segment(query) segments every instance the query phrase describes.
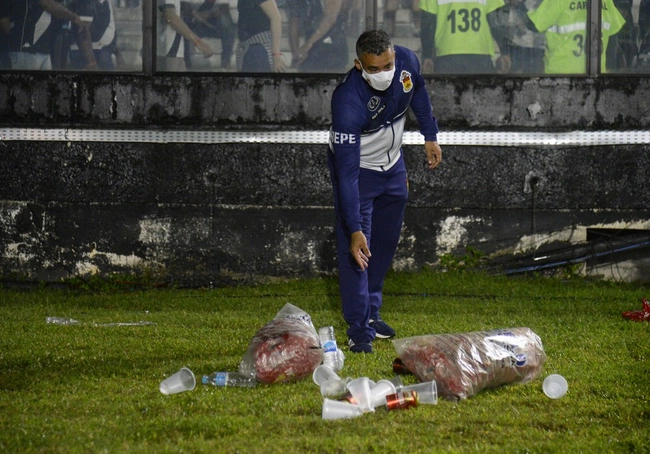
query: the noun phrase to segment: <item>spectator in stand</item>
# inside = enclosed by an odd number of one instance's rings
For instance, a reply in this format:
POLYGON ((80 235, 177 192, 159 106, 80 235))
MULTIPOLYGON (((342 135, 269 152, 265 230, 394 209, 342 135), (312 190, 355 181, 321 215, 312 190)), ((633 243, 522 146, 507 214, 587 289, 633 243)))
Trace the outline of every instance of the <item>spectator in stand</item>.
MULTIPOLYGON (((545 73, 550 74, 586 74, 586 49, 587 11, 583 8, 576 8, 575 0, 543 0, 537 9, 530 11, 528 15, 531 21, 529 24, 534 30, 545 34, 547 45, 545 56, 545 73)), ((619 32, 625 24, 625 20, 613 3, 613 0, 602 0, 602 6, 601 25, 602 49, 600 69, 602 73, 606 72, 606 58, 609 38, 619 32)))
POLYGON ((345 18, 346 22, 344 28, 347 36, 357 36, 360 34, 360 30, 362 26, 362 13, 363 9, 362 0, 350 0, 343 3, 342 8, 341 15, 345 18))
POLYGON ((9 50, 8 39, 11 26, 10 17, 11 10, 9 2, 2 1, 4 2, 0 2, 0 70, 4 70, 11 69, 11 62, 9 56, 9 50))
POLYGON ((538 6, 541 0, 505 0, 505 6, 496 10, 494 14, 495 20, 491 28, 494 35, 498 37, 496 41, 507 47, 504 49, 500 49, 501 53, 496 63, 497 73, 544 74, 544 65, 543 61, 545 48, 545 38, 543 34, 533 31, 527 26, 529 20, 527 15, 528 11, 538 6))
POLYGON ((650 72, 650 0, 641 0, 639 7, 639 16, 638 20, 639 36, 639 47, 637 63, 637 67, 640 72, 650 72))
POLYGON ((496 72, 493 62, 495 51, 494 40, 498 42, 502 55, 509 65, 510 57, 502 52, 507 47, 499 35, 493 35, 492 29, 496 22, 495 11, 504 6, 504 0, 469 0, 462 2, 452 2, 437 0, 420 0, 421 15, 421 37, 423 64, 423 72, 442 74, 488 74, 496 72))
MULTIPOLYGON (((116 34, 115 20, 110 0, 74 0, 70 5, 70 9, 77 13, 88 27, 92 44, 94 58, 99 70, 109 71, 114 69, 112 57, 116 34)), ((77 45, 74 42, 70 47, 70 66, 74 69, 81 69, 86 68, 89 63, 77 45)))
POLYGON ((619 32, 614 35, 610 38, 609 44, 606 50, 607 54, 607 72, 627 72, 634 67, 638 53, 638 29, 633 16, 633 0, 614 0, 614 4, 625 20, 625 23, 619 32))
POLYGON ((75 40, 90 63, 94 62, 89 29, 77 14, 71 11, 55 0, 9 0, 10 8, 9 55, 11 62, 11 68, 15 70, 52 70, 52 64, 51 53, 56 31, 53 22, 53 18, 70 22, 77 26, 75 40))
POLYGON ((238 7, 239 18, 238 25, 239 44, 236 55, 238 70, 246 72, 286 72, 286 63, 280 48, 280 43, 282 32, 282 18, 275 0, 238 0, 238 7))
POLYGON ((186 66, 184 60, 184 39, 189 41, 207 58, 214 54, 212 48, 195 34, 180 17, 180 0, 157 0, 158 20, 157 28, 158 40, 156 66, 158 70, 165 71, 186 71, 186 66))
MULTIPOLYGON (((224 3, 217 4, 215 0, 200 0, 200 3, 190 2, 182 2, 182 18, 194 33, 201 38, 212 38, 221 40, 221 68, 230 68, 235 43, 236 25, 231 17, 229 5, 224 3)), ((185 58, 186 65, 188 69, 193 67, 192 51, 190 43, 186 41, 185 58)))
POLYGON ((342 13, 342 0, 286 0, 285 5, 289 20, 289 41, 293 59, 292 65, 302 72, 345 72, 348 68, 348 49, 344 26, 345 27, 347 10, 342 13), (300 43, 303 37, 305 42, 300 43))

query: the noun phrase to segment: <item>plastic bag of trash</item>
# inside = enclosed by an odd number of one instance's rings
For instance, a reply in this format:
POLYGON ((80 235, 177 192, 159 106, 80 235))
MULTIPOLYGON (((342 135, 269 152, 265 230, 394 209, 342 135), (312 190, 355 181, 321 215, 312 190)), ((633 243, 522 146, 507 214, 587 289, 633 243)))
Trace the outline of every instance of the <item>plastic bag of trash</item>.
POLYGON ((318 334, 313 324, 310 316, 306 312, 287 302, 272 320, 262 327, 254 336, 240 363, 239 372, 245 374, 254 375, 258 381, 265 383, 271 383, 295 381, 310 376, 323 360, 323 354, 318 334))
POLYGON ((484 389, 491 388, 506 384, 525 383, 535 380, 541 375, 546 357, 540 338, 529 328, 512 328, 499 330, 452 334, 427 335, 392 340, 400 358, 406 367, 421 382, 436 380, 439 395, 449 400, 458 400, 467 398, 484 389))
POLYGON ((635 321, 650 321, 650 304, 647 299, 643 298, 642 301, 642 310, 626 311, 622 313, 622 316, 627 319, 635 321))

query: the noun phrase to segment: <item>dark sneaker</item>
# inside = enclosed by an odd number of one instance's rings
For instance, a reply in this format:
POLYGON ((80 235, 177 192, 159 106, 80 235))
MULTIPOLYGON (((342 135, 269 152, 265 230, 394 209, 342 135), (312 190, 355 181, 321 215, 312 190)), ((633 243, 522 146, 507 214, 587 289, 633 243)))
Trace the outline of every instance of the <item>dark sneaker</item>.
POLYGON ((381 319, 379 318, 375 320, 369 320, 369 326, 376 330, 376 337, 382 339, 388 339, 394 337, 396 333, 394 329, 393 329, 381 319))
POLYGON ((348 341, 348 345, 351 352, 356 353, 373 353, 372 344, 370 343, 356 343, 349 339, 348 341))

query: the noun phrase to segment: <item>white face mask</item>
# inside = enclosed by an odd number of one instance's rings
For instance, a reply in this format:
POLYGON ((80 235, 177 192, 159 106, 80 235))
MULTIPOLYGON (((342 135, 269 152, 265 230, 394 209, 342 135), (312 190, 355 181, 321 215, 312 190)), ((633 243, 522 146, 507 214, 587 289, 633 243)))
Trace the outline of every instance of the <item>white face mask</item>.
POLYGON ((392 69, 388 71, 382 71, 377 73, 371 74, 367 73, 362 66, 362 76, 369 84, 373 88, 380 91, 385 91, 391 85, 395 72, 395 64, 392 69))

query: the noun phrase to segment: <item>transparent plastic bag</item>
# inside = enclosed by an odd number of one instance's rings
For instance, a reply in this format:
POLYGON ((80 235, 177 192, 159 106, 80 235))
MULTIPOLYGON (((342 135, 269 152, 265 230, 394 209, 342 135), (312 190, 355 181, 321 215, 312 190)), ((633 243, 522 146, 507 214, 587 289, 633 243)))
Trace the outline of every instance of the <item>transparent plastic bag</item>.
POLYGON ((310 376, 313 372, 323 361, 323 353, 318 335, 310 316, 306 312, 287 302, 272 320, 262 327, 254 336, 239 365, 239 373, 254 375, 259 382, 268 383, 273 383, 295 381, 310 376))
POLYGON ((459 400, 467 398, 484 389, 491 388, 506 384, 525 383, 535 380, 541 375, 546 357, 541 340, 530 328, 512 328, 499 330, 454 334, 427 335, 392 340, 400 358, 408 370, 414 374, 419 381, 423 382, 432 380, 436 381, 439 395, 448 400, 459 400))

